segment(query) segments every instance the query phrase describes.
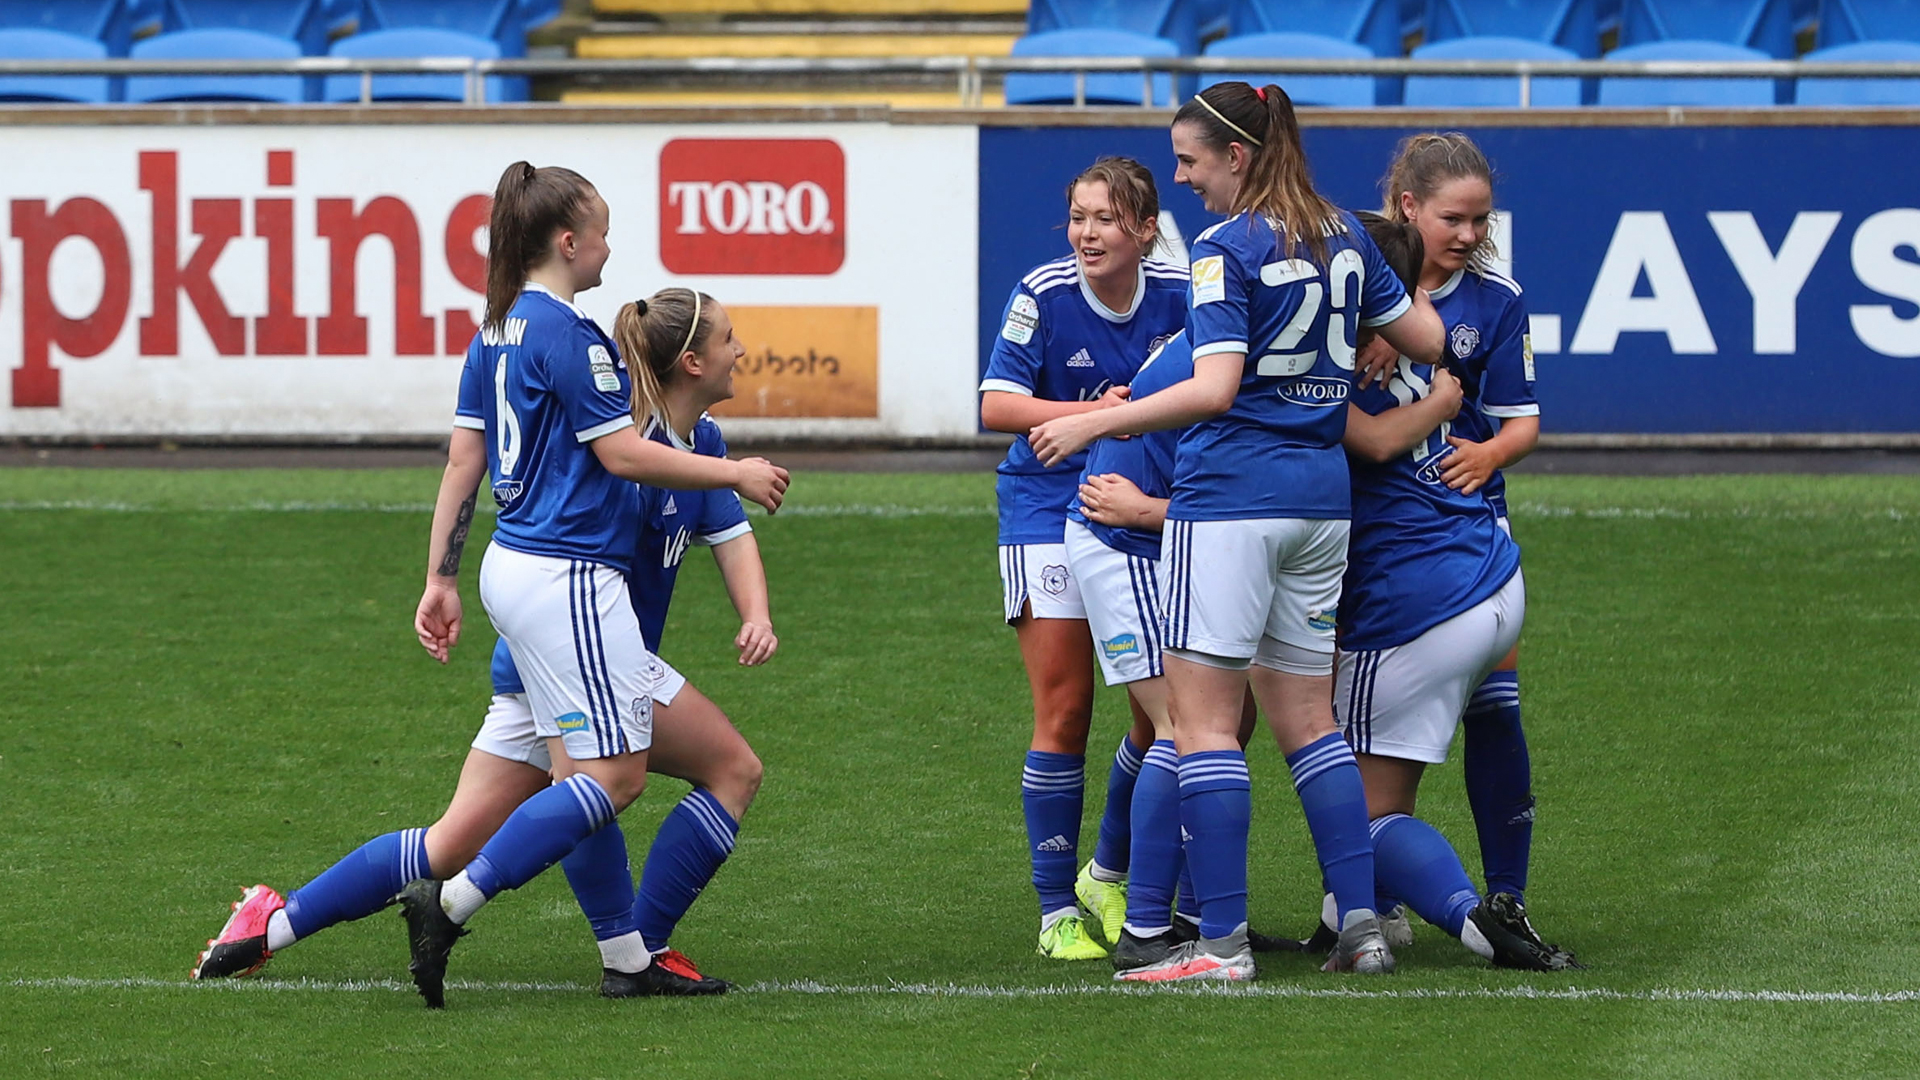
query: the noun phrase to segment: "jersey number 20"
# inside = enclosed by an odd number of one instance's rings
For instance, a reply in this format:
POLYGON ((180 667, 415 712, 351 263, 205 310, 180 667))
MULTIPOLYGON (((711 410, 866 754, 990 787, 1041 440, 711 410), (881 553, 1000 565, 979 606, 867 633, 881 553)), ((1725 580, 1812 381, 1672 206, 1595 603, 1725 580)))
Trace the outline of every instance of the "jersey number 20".
MULTIPOLYGON (((1319 348, 1298 349, 1319 315, 1325 296, 1318 267, 1306 260, 1290 259, 1261 267, 1261 284, 1271 287, 1305 281, 1304 292, 1299 307, 1257 362, 1257 374, 1269 377, 1287 377, 1305 374, 1314 366, 1319 348)), ((1349 343, 1349 325, 1357 317, 1364 266, 1362 256, 1351 248, 1338 251, 1330 261, 1325 275, 1331 288, 1332 309, 1327 318, 1325 352, 1339 369, 1350 371, 1355 367, 1355 347, 1349 343)))

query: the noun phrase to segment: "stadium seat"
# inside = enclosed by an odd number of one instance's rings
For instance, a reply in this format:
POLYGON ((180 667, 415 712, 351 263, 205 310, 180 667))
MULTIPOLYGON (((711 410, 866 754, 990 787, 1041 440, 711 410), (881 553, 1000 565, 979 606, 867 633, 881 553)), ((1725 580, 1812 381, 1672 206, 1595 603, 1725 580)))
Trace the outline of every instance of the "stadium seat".
POLYGON ((1224 4, 1221 0, 1030 0, 1027 13, 1028 36, 1067 30, 1103 29, 1123 31, 1172 41, 1179 49, 1179 55, 1192 55, 1198 52, 1203 24, 1224 23, 1224 4))
POLYGON ((1599 51, 1599 32, 1594 0, 1555 0, 1549 4, 1534 0, 1428 0, 1423 34, 1427 44, 1464 38, 1487 37, 1545 42, 1573 52, 1577 58, 1595 58, 1599 51))
POLYGON ((1634 46, 1661 41, 1697 41, 1725 43, 1756 49, 1773 58, 1790 59, 1797 55, 1791 0, 1623 0, 1619 45, 1634 46))
MULTIPOLYGON (((1376 100, 1375 78, 1360 76, 1241 73, 1205 73, 1200 78, 1201 89, 1226 81, 1244 81, 1257 86, 1277 82, 1297 105, 1348 107, 1372 107, 1376 100)), ((1212 43, 1205 53, 1211 57, 1267 58, 1328 58, 1373 59, 1373 54, 1361 44, 1311 34, 1289 33, 1265 33, 1225 39, 1212 43)))
MULTIPOLYGON (((200 75, 130 76, 126 81, 126 101, 135 102, 210 100, 215 101, 262 101, 295 103, 307 100, 302 76, 290 75, 200 75)), ((297 59, 302 55, 299 44, 290 39, 239 29, 206 29, 166 33, 133 44, 130 55, 136 59, 297 59)))
MULTIPOLYGON (((1409 106, 1444 107, 1518 107, 1520 103, 1520 80, 1516 77, 1456 77, 1415 75, 1406 79, 1404 103, 1409 106)), ((1421 46, 1413 51, 1412 58, 1437 60, 1492 59, 1570 61, 1579 59, 1571 50, 1535 40, 1501 37, 1463 37, 1421 46)), ((1530 79, 1529 106, 1536 108, 1577 107, 1583 103, 1581 79, 1567 77, 1539 78, 1530 79)))
MULTIPOLYGON (((1084 29, 1055 31, 1025 36, 1013 44, 1012 56, 1125 57, 1178 57, 1179 49, 1173 41, 1117 30, 1084 29)), ((1076 76, 1072 73, 1014 73, 1006 76, 1005 94, 1008 105, 1073 103, 1076 76)), ((1086 101, 1091 104, 1142 104, 1145 83, 1140 75, 1129 73, 1091 73, 1086 76, 1086 101)), ((1163 72, 1151 75, 1153 104, 1164 106, 1173 104, 1173 84, 1170 74, 1163 72)))
POLYGON ((526 56, 526 31, 548 21, 560 13, 563 0, 351 0, 359 5, 359 27, 361 31, 426 28, 456 31, 489 39, 499 45, 501 57, 514 58, 526 56))
POLYGON ((100 42, 106 47, 108 56, 121 57, 128 55, 133 31, 159 23, 162 0, 8 0, 0 0, 0 28, 56 31, 100 42))
POLYGON ((217 29, 242 29, 297 41, 306 55, 326 55, 330 32, 353 17, 354 9, 340 0, 164 0, 163 30, 167 31, 217 29))
MULTIPOLYGON (((1232 0, 1229 17, 1233 37, 1272 33, 1309 34, 1360 44, 1377 57, 1402 57, 1401 0, 1232 0)), ((1375 103, 1382 105, 1398 104, 1401 97, 1401 78, 1386 76, 1375 78, 1375 103)))
MULTIPOLYGON (((0 59, 51 59, 102 60, 107 57, 107 47, 100 41, 58 31, 34 28, 0 29, 0 59)), ((0 76, 0 101, 59 101, 102 104, 111 100, 108 77, 103 76, 0 76)))
MULTIPOLYGON (((1598 104, 1605 106, 1754 106, 1775 104, 1776 96, 1773 80, 1761 78, 1654 77, 1602 77, 1598 90, 1598 104)), ((1702 41, 1668 41, 1629 46, 1608 54, 1606 60, 1649 60, 1765 61, 1771 58, 1760 51, 1736 45, 1702 41)))
MULTIPOLYGON (((341 57, 374 58, 474 57, 489 59, 500 56, 499 46, 490 40, 454 31, 422 28, 366 32, 336 41, 330 54, 341 57)), ((464 75, 411 75, 381 74, 372 77, 372 98, 377 101, 465 101, 466 81, 464 75)), ((526 80, 492 75, 486 79, 486 102, 527 100, 526 80)), ((323 98, 326 102, 351 102, 361 100, 362 78, 356 75, 327 76, 323 98)))
MULTIPOLYGON (((1860 79, 1803 77, 1797 80, 1795 101, 1802 105, 1839 106, 1870 105, 1920 105, 1920 78, 1870 78, 1860 79)), ((1858 42, 1817 50, 1802 57, 1807 62, 1855 63, 1864 62, 1920 62, 1920 42, 1887 40, 1858 42)))
POLYGON ((1920 41, 1920 0, 1824 0, 1819 4, 1817 42, 1821 49, 1863 41, 1882 40, 1920 41))

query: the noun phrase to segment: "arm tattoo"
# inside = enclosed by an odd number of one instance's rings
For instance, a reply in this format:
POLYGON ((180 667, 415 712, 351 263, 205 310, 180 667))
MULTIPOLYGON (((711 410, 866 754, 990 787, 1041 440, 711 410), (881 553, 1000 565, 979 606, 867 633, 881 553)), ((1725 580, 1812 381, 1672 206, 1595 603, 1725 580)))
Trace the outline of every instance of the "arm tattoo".
POLYGON ((468 497, 459 508, 455 523, 448 536, 448 549, 437 570, 438 575, 450 577, 457 575, 476 506, 477 494, 468 497))

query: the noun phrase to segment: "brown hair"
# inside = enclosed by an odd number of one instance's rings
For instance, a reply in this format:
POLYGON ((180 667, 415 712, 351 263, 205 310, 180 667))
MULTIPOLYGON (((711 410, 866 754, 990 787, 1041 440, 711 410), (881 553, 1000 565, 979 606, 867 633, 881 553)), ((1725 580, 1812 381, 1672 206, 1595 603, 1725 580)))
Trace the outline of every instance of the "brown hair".
POLYGON ((536 168, 524 160, 506 167, 495 189, 489 224, 485 326, 499 329, 525 285, 528 271, 546 257, 555 232, 580 226, 588 214, 595 189, 584 177, 569 169, 553 166, 536 168))
POLYGON ((1380 250, 1386 262, 1409 291, 1415 288, 1424 262, 1424 241, 1418 229, 1409 223, 1393 221, 1382 215, 1359 210, 1355 215, 1380 250))
POLYGON ((1103 183, 1108 187, 1110 205, 1122 230, 1148 246, 1149 253, 1162 242, 1157 230, 1159 207, 1156 185, 1151 171, 1135 159, 1122 156, 1102 156, 1067 184, 1066 197, 1070 210, 1077 187, 1084 183, 1103 183))
MULTIPOLYGON (((1491 190, 1494 178, 1489 161, 1469 136, 1460 132, 1428 132, 1406 136, 1397 145, 1393 161, 1381 183, 1384 199, 1382 215, 1392 222, 1407 222, 1401 195, 1409 193, 1422 202, 1433 196, 1443 184, 1456 179, 1475 178, 1485 181, 1491 190)), ((1489 237, 1476 246, 1469 258, 1469 264, 1479 271, 1486 272, 1497 252, 1489 237)))
POLYGON ((1217 82, 1180 108, 1173 124, 1192 123, 1201 142, 1224 155, 1230 143, 1240 142, 1252 157, 1232 209, 1233 213, 1254 212, 1269 218, 1284 236, 1289 254, 1303 246, 1317 264, 1324 265, 1328 257, 1326 238, 1329 231, 1343 228, 1337 209, 1314 189, 1292 101, 1277 84, 1256 89, 1245 82, 1217 82))
POLYGON ((659 290, 649 298, 623 304, 615 318, 613 336, 632 377, 632 415, 643 430, 649 418, 663 413, 663 386, 685 351, 703 352, 713 326, 712 313, 717 304, 711 296, 684 287, 659 290))

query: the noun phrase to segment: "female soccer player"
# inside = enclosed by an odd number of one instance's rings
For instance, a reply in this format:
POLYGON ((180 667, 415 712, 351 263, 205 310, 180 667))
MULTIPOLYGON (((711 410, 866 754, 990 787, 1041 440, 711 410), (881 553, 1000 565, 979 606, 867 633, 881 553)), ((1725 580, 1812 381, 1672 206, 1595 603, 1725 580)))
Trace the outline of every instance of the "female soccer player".
MULTIPOLYGON (((998 471, 999 545, 1005 620, 1015 628, 1034 703, 1034 732, 1023 775, 1022 798, 1041 917, 1038 953, 1060 960, 1101 959, 1108 952, 1087 934, 1075 898, 1078 890, 1113 941, 1124 913, 1125 829, 1134 778, 1152 734, 1141 716, 1116 753, 1098 852, 1075 886, 1093 687, 1093 648, 1079 586, 1070 570, 1064 544, 1066 512, 1082 468, 1079 456, 1042 466, 1023 438, 1016 438, 998 471)), ((1128 158, 1101 158, 1067 185, 1071 256, 1036 267, 1014 288, 981 385, 981 423, 990 429, 1020 434, 1051 418, 1099 409, 1125 399, 1125 386, 1155 346, 1181 328, 1187 274, 1182 267, 1147 258, 1157 238, 1158 199, 1150 171, 1128 158)))
MULTIPOLYGON (((480 581, 483 603, 522 666, 536 723, 556 761, 572 761, 574 773, 520 803, 465 870, 402 897, 408 915, 415 982, 431 1007, 442 1006, 446 957, 464 922, 499 890, 523 885, 612 818, 644 788, 656 667, 640 636, 623 574, 638 537, 641 492, 627 480, 690 489, 732 488, 774 511, 784 495, 787 473, 762 460, 724 461, 678 450, 640 436, 629 410, 627 377, 607 336, 571 302, 576 292, 597 286, 607 255, 608 209, 591 184, 570 169, 510 165, 497 185, 491 221, 486 321, 469 350, 454 433, 429 540, 428 582, 414 620, 423 645, 442 663, 458 638, 462 615, 457 576, 481 472, 490 473, 500 513, 480 581)), ((408 881, 461 865, 424 829, 379 838, 342 863, 349 910, 379 903, 408 881)), ((277 911, 271 889, 251 888, 197 970, 200 975, 241 973, 248 968, 227 957, 268 948, 276 933, 301 936, 297 912, 277 911)), ((634 973, 648 964, 635 934, 625 962, 634 973)))
MULTIPOLYGON (((1403 138, 1384 181, 1384 217, 1416 227, 1426 248, 1419 283, 1429 291, 1447 330, 1447 348, 1465 385, 1466 398, 1449 434, 1445 483, 1465 493, 1484 492, 1510 535, 1502 469, 1524 458, 1536 446, 1540 428, 1527 309, 1518 283, 1494 270, 1488 233, 1493 204, 1492 169, 1470 137, 1457 133, 1421 133, 1403 138)), ((1481 850, 1486 888, 1490 894, 1509 894, 1517 906, 1525 899, 1534 815, 1529 752, 1521 722, 1516 646, 1475 691, 1465 716, 1464 771, 1481 850)))
MULTIPOLYGON (((1518 552, 1485 492, 1469 492, 1448 483, 1451 423, 1462 408, 1462 384, 1446 369, 1400 359, 1390 377, 1356 393, 1344 441, 1352 457, 1353 522, 1342 616, 1335 712, 1347 740, 1357 753, 1366 791, 1379 887, 1499 966, 1546 971, 1575 967, 1571 954, 1540 941, 1516 898, 1503 892, 1484 898, 1474 890, 1453 849, 1436 829, 1413 816, 1419 781, 1427 764, 1441 762, 1473 689, 1518 640, 1526 606, 1518 552)), ((1383 252, 1398 247, 1411 253, 1408 279, 1420 262, 1421 234, 1410 225, 1380 221, 1373 227, 1383 252)))
POLYGON ((1180 108, 1171 130, 1180 181, 1195 189, 1209 210, 1234 216, 1202 233, 1193 248, 1191 305, 1186 326, 1193 347, 1194 377, 1146 399, 1043 423, 1028 438, 1041 463, 1057 463, 1097 438, 1192 425, 1180 438, 1158 582, 1165 603, 1166 659, 1188 859, 1202 911, 1201 939, 1176 947, 1164 961, 1120 974, 1127 981, 1243 980, 1255 973, 1246 928, 1246 862, 1251 784, 1235 735, 1248 677, 1292 770, 1325 876, 1341 908, 1342 934, 1330 968, 1389 972, 1393 962, 1374 913, 1372 855, 1359 772, 1331 716, 1332 639, 1344 567, 1349 496, 1342 437, 1359 325, 1373 326, 1406 354, 1437 359, 1442 330, 1429 305, 1410 298, 1353 217, 1336 209, 1312 188, 1292 103, 1277 85, 1257 89, 1238 82, 1217 84, 1180 108))

